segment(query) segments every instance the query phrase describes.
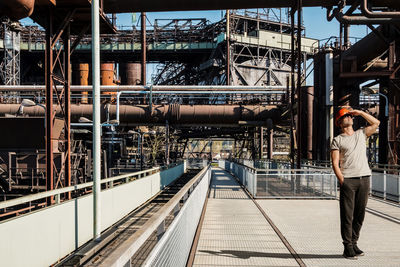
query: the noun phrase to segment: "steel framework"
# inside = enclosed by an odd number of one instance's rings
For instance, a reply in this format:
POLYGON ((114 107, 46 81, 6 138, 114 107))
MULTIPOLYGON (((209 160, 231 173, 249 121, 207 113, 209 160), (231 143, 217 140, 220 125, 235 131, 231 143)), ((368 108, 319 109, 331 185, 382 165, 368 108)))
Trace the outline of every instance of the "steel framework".
POLYGON ((1 30, 4 48, 3 59, 0 65, 0 76, 2 79, 4 85, 20 85, 20 31, 11 26, 11 23, 9 19, 6 18, 1 21, 1 30))

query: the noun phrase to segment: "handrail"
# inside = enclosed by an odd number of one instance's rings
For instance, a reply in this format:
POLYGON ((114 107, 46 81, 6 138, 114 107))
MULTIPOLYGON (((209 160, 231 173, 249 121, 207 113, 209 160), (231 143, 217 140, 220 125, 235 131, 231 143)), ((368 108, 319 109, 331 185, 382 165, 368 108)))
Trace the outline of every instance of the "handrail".
MULTIPOLYGON (((18 205, 44 198, 69 192, 93 186, 93 182, 89 182, 81 184, 53 190, 39 193, 26 196, 1 202, 0 203, 0 209, 8 208, 9 207, 18 205)), ((113 182, 117 180, 124 179, 131 177, 138 176, 145 173, 154 172, 160 171, 161 167, 156 167, 151 169, 137 172, 128 174, 125 174, 114 177, 103 179, 101 180, 101 184, 113 182)))
POLYGON ((102 262, 102 265, 107 266, 124 266, 136 252, 159 226, 160 226, 173 209, 179 208, 180 202, 182 198, 186 198, 189 193, 193 191, 193 187, 197 185, 212 165, 208 164, 177 193, 157 212, 139 229, 132 235, 127 239, 102 262))

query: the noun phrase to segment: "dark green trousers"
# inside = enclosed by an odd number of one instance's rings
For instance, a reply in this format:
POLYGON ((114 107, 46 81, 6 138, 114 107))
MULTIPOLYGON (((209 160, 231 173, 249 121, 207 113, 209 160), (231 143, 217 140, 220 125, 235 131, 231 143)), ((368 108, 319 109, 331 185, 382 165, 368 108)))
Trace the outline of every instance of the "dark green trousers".
POLYGON ((341 232, 342 239, 344 245, 353 243, 357 243, 360 235, 360 231, 364 220, 365 214, 365 209, 367 204, 369 191, 370 181, 370 176, 362 176, 364 177, 345 178, 343 184, 340 188, 340 210, 341 232))

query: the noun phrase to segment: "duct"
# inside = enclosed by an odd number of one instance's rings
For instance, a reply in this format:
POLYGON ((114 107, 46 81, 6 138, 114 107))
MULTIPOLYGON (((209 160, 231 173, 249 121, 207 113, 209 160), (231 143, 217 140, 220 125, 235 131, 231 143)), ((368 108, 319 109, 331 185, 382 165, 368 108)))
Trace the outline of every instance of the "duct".
MULTIPOLYGON (((148 124, 161 125, 165 125, 166 120, 171 125, 175 124, 184 125, 222 126, 233 125, 238 126, 240 121, 259 121, 266 125, 269 118, 276 124, 281 119, 281 111, 274 106, 266 106, 246 105, 247 106, 236 105, 153 105, 150 113, 148 105, 131 106, 127 105, 120 105, 119 119, 120 125, 136 125, 140 124, 144 125, 148 124)), ((78 122, 79 118, 84 117, 91 120, 93 111, 92 105, 87 105, 82 104, 78 105, 71 105, 71 121, 78 122)), ((7 113, 13 115, 18 113, 19 104, 0 104, 0 116, 6 116, 7 113)), ((24 115, 31 117, 44 117, 44 110, 40 107, 24 107, 24 115)), ((109 109, 109 115, 111 119, 116 118, 116 105, 111 105, 109 109)), ((107 115, 107 110, 104 105, 101 109, 101 115, 102 121, 106 121, 107 115)), ((56 116, 61 115, 61 109, 58 107, 56 111, 56 116)))
POLYGON ((400 13, 399 11, 389 12, 373 12, 368 9, 368 1, 366 0, 362 0, 361 3, 361 11, 366 17, 371 18, 400 18, 400 13))
POLYGON ((33 12, 35 1, 36 0, 0 0, 0 17, 4 15, 8 17, 13 20, 17 20, 30 16, 33 12))

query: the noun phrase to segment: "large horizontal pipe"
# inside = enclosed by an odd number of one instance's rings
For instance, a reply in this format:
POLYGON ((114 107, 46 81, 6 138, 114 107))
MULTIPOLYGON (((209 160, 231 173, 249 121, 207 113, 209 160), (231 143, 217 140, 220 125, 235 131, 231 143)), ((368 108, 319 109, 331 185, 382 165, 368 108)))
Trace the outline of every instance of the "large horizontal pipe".
MULTIPOLYGON (((296 5, 297 1, 295 0, 250 0, 246 1, 240 0, 206 0, 198 1, 194 0, 190 1, 172 0, 167 1, 163 0, 153 0, 149 1, 135 0, 104 0, 104 9, 106 13, 117 13, 140 12, 174 11, 195 10, 208 10, 231 9, 262 8, 277 8, 292 7, 296 5)), ((303 0, 302 3, 304 7, 316 6, 329 7, 338 5, 338 0, 303 0)), ((372 0, 371 3, 379 6, 400 7, 398 0, 372 0)), ((350 0, 346 1, 346 5, 352 5, 356 0, 350 0)))
MULTIPOLYGON (((101 91, 113 92, 126 91, 167 91, 171 90, 176 91, 230 91, 228 92, 235 91, 277 91, 286 90, 286 86, 211 86, 207 85, 203 86, 196 86, 162 85, 149 86, 137 85, 116 85, 114 86, 101 86, 101 91)), ((0 87, 0 91, 20 92, 35 91, 45 91, 45 85, 19 85, 15 86, 1 85, 0 87)), ((71 86, 71 91, 74 92, 91 91, 93 86, 73 85, 75 86, 71 86)), ((62 90, 61 85, 56 89, 62 90)))
POLYGON ((369 18, 364 16, 356 15, 345 15, 337 9, 336 8, 333 12, 334 17, 341 23, 346 25, 359 25, 380 24, 388 24, 396 22, 400 22, 399 18, 383 18, 385 17, 377 18, 369 18))
POLYGON ((361 11, 366 17, 371 18, 400 18, 400 12, 398 11, 394 11, 378 12, 374 12, 368 9, 368 0, 360 0, 362 1, 361 6, 361 11))
MULTIPOLYGON (((268 118, 275 123, 279 121, 282 112, 274 106, 266 106, 246 105, 247 106, 234 105, 153 105, 150 113, 149 106, 145 105, 134 106, 122 105, 120 107, 119 125, 164 125, 167 120, 169 124, 190 125, 200 125, 207 126, 218 125, 225 126, 230 125, 249 124, 256 122, 267 125, 268 118)), ((71 118, 72 122, 78 122, 79 118, 83 117, 92 120, 93 105, 80 105, 71 105, 71 118)), ((20 107, 20 104, 0 104, 0 116, 12 115, 17 114, 20 107)), ((23 107, 23 115, 35 117, 44 117, 44 107, 35 106, 33 107, 23 107)), ((105 122, 108 111, 110 120, 116 119, 116 105, 110 105, 108 109, 106 105, 101 108, 102 121, 105 122)), ((61 116, 61 110, 58 106, 56 111, 56 115, 61 116)))
POLYGON ((35 0, 0 0, 0 17, 5 16, 6 16, 13 20, 17 20, 30 16, 32 13, 34 8, 35 0))

